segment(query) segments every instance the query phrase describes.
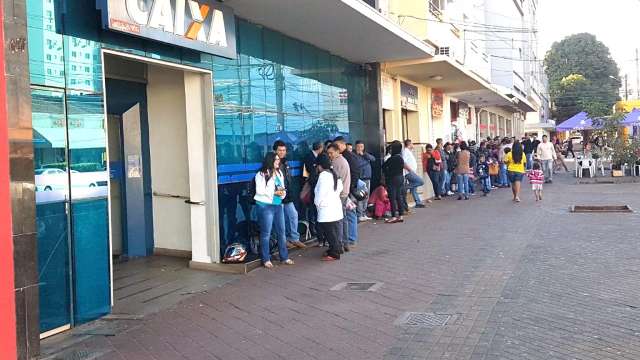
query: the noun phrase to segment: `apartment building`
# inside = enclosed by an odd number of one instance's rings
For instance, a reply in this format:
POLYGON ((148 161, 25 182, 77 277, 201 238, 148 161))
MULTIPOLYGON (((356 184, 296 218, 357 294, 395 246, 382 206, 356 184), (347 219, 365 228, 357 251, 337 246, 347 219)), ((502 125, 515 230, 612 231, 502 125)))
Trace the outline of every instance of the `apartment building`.
POLYGON ((541 78, 541 62, 535 62, 535 8, 538 2, 514 0, 448 0, 414 1, 385 0, 376 2, 377 9, 403 28, 434 48, 434 55, 416 60, 382 63, 382 88, 383 126, 387 141, 408 137, 419 143, 432 142, 438 137, 451 141, 500 136, 522 136, 525 131, 525 118, 539 118, 540 108, 546 117, 544 82, 541 78), (531 98, 537 105, 531 104, 531 98))

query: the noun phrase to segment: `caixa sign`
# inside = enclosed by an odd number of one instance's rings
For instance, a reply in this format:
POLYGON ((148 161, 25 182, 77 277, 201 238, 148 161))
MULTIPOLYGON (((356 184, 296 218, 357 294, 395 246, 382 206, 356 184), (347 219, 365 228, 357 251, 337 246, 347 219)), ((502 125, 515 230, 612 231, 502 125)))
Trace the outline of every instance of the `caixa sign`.
POLYGON ((236 58, 235 21, 233 11, 215 0, 97 0, 98 8, 102 10, 103 26, 108 29, 158 41, 230 58, 236 58))

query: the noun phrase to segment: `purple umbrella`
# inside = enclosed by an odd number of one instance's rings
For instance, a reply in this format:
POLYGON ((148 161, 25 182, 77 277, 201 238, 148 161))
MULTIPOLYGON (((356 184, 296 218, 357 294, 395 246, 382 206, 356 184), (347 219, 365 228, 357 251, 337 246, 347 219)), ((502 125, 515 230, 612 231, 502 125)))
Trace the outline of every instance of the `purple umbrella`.
POLYGON ((640 125, 640 109, 634 108, 630 113, 626 115, 624 119, 621 123, 621 125, 625 126, 640 125))
POLYGON ((593 129, 593 121, 588 116, 587 112, 581 112, 566 120, 556 127, 556 130, 561 131, 582 130, 586 130, 593 129))

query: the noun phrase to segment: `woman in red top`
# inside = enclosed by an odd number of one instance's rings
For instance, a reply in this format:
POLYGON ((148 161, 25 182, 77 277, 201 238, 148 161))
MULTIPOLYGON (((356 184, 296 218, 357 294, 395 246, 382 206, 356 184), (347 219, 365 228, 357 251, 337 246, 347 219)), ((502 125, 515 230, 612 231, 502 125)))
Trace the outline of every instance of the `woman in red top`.
POLYGON ((435 195, 433 183, 428 174, 428 162, 429 158, 433 156, 433 154, 426 151, 422 153, 422 165, 424 182, 423 189, 423 196, 427 199, 427 203, 431 203, 436 194, 435 195))

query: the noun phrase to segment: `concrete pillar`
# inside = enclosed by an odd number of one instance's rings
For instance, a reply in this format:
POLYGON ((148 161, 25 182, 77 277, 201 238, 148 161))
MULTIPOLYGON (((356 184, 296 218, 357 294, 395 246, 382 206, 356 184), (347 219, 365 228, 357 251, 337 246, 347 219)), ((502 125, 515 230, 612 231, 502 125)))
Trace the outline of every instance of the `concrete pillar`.
MULTIPOLYGON (((9 155, 8 138, 5 71, 0 71, 0 217, 0 335, 0 353, 8 359, 13 359, 17 357, 16 340, 16 323, 14 285, 14 271, 13 244, 11 224, 11 199, 9 183, 10 176, 9 171, 9 155)), ((3 2, 0 2, 0 38, 4 40, 3 2)), ((3 70, 5 65, 4 47, 0 47, 0 65, 3 70)))
POLYGON ((16 319, 17 353, 19 359, 30 359, 39 355, 39 323, 37 245, 35 221, 35 180, 33 166, 32 122, 27 39, 26 0, 13 0, 2 2, 3 14, 4 45, 5 63, 3 69, 5 74, 7 102, 6 112, 11 115, 8 119, 10 186, 12 209, 12 217, 16 319))

